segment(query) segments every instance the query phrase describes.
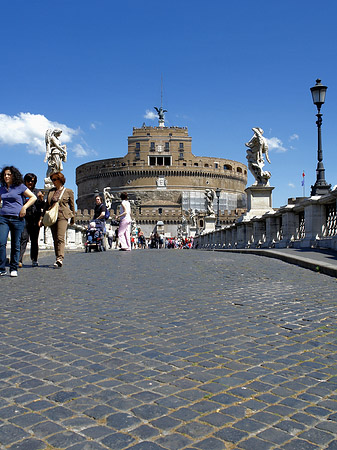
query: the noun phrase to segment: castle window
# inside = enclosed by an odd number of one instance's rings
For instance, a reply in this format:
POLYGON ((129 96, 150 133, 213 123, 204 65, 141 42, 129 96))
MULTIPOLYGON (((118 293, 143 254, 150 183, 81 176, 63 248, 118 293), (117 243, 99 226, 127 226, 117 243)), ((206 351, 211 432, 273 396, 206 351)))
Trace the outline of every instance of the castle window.
POLYGON ((150 156, 149 159, 149 165, 152 166, 163 166, 163 165, 167 166, 171 166, 171 157, 169 156, 164 156, 166 157, 160 156, 150 156))
POLYGON ((218 169, 219 165, 216 161, 214 164, 215 169, 218 169))
POLYGON ((136 150, 140 150, 140 144, 138 141, 136 144, 136 150))
POLYGON ((204 167, 209 167, 209 164, 207 163, 205 163, 204 167))
POLYGON ((165 142, 165 151, 169 151, 170 147, 169 142, 165 142))
POLYGON ((151 142, 150 145, 150 149, 151 151, 155 151, 155 142, 151 142))
POLYGON ((180 152, 179 155, 179 160, 183 160, 184 158, 184 152, 180 152))
POLYGON ((237 167, 237 171, 238 173, 242 173, 242 169, 239 167, 237 167))
POLYGON ((139 160, 140 158, 140 152, 136 150, 135 159, 139 160))
POLYGON ((182 142, 180 143, 179 144, 179 149, 182 150, 184 149, 184 143, 182 142))
POLYGON ((194 166, 198 166, 198 163, 194 163, 194 166))
POLYGON ((226 165, 225 163, 224 168, 224 170, 230 170, 228 171, 232 170, 232 167, 230 165, 226 165))

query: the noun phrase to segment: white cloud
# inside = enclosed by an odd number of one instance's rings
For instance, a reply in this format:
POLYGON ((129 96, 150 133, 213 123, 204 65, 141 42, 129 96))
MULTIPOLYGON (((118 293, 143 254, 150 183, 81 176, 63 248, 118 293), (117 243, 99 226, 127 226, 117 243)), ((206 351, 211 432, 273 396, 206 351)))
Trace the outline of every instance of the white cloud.
POLYGON ((285 152, 288 150, 283 146, 283 142, 280 139, 276 137, 271 137, 273 138, 266 138, 269 150, 274 150, 277 152, 285 152))
POLYGON ((95 123, 91 123, 90 126, 90 128, 95 130, 96 128, 96 124, 95 123))
POLYGON ((158 118, 158 115, 152 111, 150 110, 146 110, 146 112, 144 116, 144 118, 152 120, 154 120, 158 118))
MULTIPOLYGON (((26 145, 29 153, 36 154, 45 154, 45 133, 48 128, 60 128, 62 132, 61 140, 62 144, 71 142, 75 136, 80 134, 80 129, 75 130, 61 123, 51 121, 41 114, 21 113, 14 116, 9 116, 5 114, 0 114, 0 145, 7 145, 11 146, 18 145, 26 145)), ((75 154, 80 153, 78 150, 74 150, 75 154)))
POLYGON ((294 134, 290 136, 289 141, 298 140, 299 140, 299 135, 295 133, 294 134))
POLYGON ((289 182, 288 185, 289 187, 293 188, 297 187, 291 182, 289 182))
POLYGON ((89 155, 90 152, 84 148, 81 144, 76 144, 72 149, 72 150, 75 154, 76 157, 83 157, 89 155))

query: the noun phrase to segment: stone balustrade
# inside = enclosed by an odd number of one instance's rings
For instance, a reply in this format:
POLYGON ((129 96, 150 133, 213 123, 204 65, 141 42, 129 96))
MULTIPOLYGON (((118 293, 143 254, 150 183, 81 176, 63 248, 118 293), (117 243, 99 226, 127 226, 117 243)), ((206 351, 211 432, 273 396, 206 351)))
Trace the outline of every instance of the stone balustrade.
POLYGON ((328 194, 323 196, 317 196, 306 198, 289 199, 288 204, 261 216, 252 217, 248 221, 240 217, 234 224, 225 226, 218 230, 205 233, 195 237, 194 242, 197 248, 211 249, 222 248, 283 248, 287 247, 302 248, 327 248, 337 250, 337 187, 328 194))

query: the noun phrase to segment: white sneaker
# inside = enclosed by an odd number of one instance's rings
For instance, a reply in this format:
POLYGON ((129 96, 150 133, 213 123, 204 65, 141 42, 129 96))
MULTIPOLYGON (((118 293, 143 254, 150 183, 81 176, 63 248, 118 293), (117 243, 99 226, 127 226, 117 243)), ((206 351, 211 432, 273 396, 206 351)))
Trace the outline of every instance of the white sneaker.
POLYGON ((15 270, 13 271, 11 271, 10 274, 11 277, 17 277, 18 276, 18 272, 15 270))

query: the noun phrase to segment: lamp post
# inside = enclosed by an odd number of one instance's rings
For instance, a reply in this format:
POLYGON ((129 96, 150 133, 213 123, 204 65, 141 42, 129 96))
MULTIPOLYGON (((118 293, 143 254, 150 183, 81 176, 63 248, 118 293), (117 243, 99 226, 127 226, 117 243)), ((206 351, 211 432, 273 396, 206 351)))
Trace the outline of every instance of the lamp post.
POLYGON ((221 228, 220 221, 219 217, 220 213, 219 203, 221 190, 218 187, 215 192, 216 192, 217 202, 217 216, 215 228, 216 230, 221 228))
POLYGON ((321 136, 322 115, 320 112, 321 106, 324 104, 327 87, 321 84, 321 80, 317 78, 315 86, 310 88, 312 96, 313 102, 317 108, 317 120, 316 122, 318 130, 318 151, 317 156, 318 162, 316 172, 316 180, 315 184, 311 188, 311 196, 327 194, 330 191, 331 185, 328 185, 325 179, 325 171, 323 163, 323 156, 321 136))

